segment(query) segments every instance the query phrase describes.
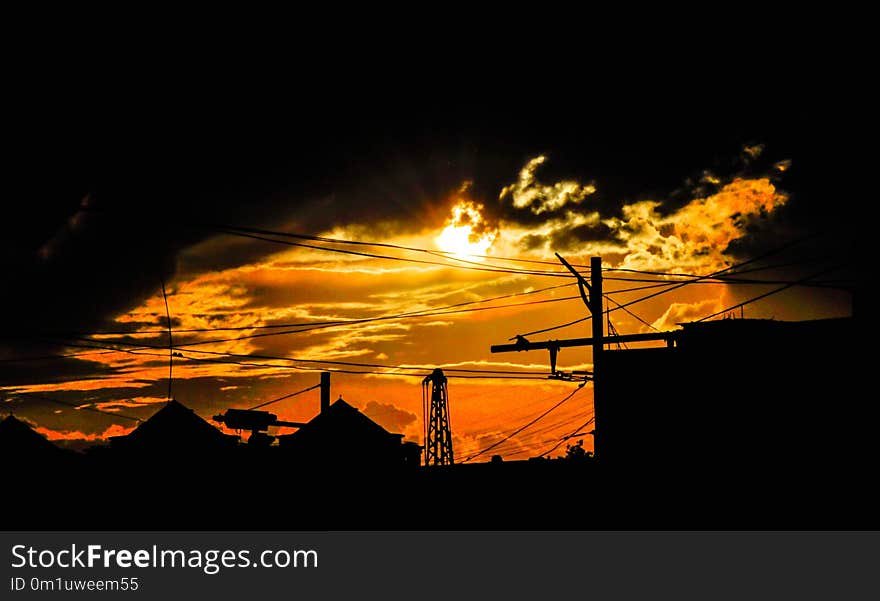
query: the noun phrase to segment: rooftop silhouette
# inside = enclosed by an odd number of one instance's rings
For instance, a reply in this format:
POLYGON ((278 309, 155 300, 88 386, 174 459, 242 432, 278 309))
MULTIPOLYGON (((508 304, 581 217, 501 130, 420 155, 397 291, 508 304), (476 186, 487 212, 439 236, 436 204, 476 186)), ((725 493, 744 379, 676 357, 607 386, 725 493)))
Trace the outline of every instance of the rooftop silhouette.
POLYGON ((129 434, 112 438, 111 443, 113 447, 126 451, 135 451, 141 453, 196 453, 201 455, 208 454, 219 449, 227 449, 236 444, 237 437, 224 434, 183 404, 175 400, 170 400, 158 411, 129 434))
POLYGON ((30 425, 10 414, 0 422, 0 453, 6 470, 22 462, 47 461, 58 460, 64 452, 43 436, 35 431, 30 425))

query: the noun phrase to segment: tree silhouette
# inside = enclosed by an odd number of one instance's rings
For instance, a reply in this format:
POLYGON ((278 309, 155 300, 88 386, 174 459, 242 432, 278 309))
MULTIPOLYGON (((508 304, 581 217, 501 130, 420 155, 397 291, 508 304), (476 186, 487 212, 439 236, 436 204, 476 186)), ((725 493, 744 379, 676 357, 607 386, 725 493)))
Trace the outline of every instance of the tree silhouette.
POLYGON ((569 461, 585 461, 591 459, 594 454, 590 451, 585 451, 583 447, 583 440, 579 440, 576 444, 566 444, 566 453, 564 458, 569 461))

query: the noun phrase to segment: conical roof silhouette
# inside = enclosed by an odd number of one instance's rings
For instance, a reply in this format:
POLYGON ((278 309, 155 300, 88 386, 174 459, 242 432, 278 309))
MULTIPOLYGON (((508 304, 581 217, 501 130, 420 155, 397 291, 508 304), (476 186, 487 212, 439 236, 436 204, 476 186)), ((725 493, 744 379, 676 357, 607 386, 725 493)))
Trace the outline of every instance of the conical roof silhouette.
POLYGON ((23 458, 36 456, 50 456, 59 454, 61 450, 43 436, 35 431, 31 426, 10 414, 0 422, 0 453, 11 456, 10 459, 15 460, 17 455, 23 458))
POLYGON ((234 441, 234 437, 229 437, 200 417, 191 409, 175 400, 171 400, 163 407, 129 434, 114 439, 114 444, 129 447, 175 447, 186 446, 198 447, 227 446, 234 441))
POLYGON ((382 438, 395 435, 390 433, 356 408, 339 398, 325 411, 319 414, 311 420, 302 428, 289 436, 290 439, 303 438, 313 434, 334 434, 338 435, 356 432, 362 436, 382 438))
POLYGON ((357 460, 367 460, 378 455, 395 455, 402 448, 400 442, 404 435, 390 433, 354 407, 339 398, 326 410, 315 417, 295 433, 279 437, 279 443, 281 447, 298 454, 309 455, 318 454, 327 459, 334 456, 343 456, 357 460))

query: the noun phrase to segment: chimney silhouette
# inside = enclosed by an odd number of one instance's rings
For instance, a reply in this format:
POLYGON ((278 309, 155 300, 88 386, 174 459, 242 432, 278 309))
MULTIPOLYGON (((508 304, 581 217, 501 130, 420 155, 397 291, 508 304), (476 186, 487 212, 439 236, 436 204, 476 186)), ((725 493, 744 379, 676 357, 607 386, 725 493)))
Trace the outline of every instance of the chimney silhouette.
POLYGON ((330 403, 330 372, 322 372, 320 376, 320 412, 322 413, 329 409, 330 403))

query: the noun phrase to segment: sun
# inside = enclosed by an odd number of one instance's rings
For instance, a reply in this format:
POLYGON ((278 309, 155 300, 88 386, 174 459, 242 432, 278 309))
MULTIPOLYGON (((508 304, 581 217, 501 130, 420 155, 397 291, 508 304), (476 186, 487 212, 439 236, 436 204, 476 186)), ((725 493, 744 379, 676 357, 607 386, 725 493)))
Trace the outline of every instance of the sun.
POLYGON ((452 209, 452 214, 446 226, 435 240, 437 247, 442 251, 459 256, 468 256, 479 260, 487 253, 495 239, 497 232, 487 228, 485 221, 481 213, 482 205, 476 204, 469 201, 459 201, 452 209))

